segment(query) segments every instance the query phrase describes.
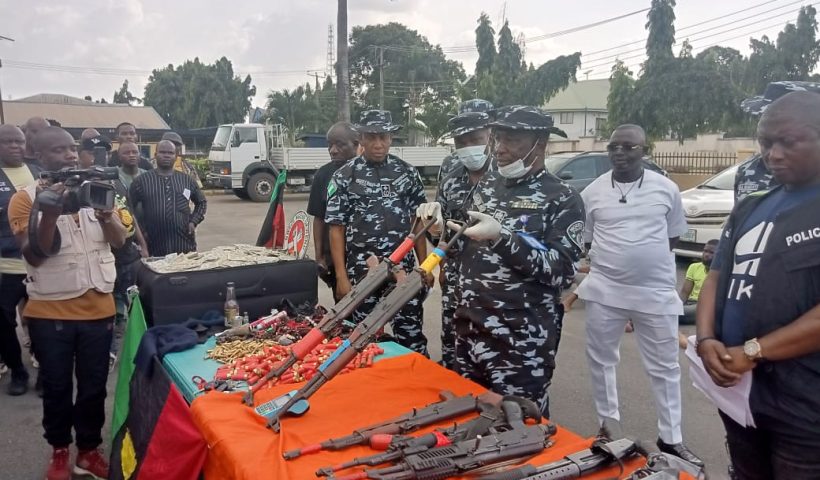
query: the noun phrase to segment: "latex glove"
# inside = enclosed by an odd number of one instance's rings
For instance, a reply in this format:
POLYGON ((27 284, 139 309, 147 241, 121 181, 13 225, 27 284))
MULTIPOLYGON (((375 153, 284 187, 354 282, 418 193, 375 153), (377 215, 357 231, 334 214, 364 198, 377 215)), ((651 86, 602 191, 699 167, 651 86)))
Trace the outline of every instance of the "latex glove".
POLYGON ((422 203, 416 210, 416 217, 426 222, 432 219, 435 219, 435 223, 430 227, 429 232, 434 236, 440 236, 444 225, 444 221, 442 215, 440 203, 436 202, 422 203))
MULTIPOLYGON (((501 235, 502 225, 493 217, 489 215, 475 211, 468 211, 468 216, 476 223, 464 231, 464 235, 476 241, 487 241, 494 242, 500 239, 501 235)), ((462 226, 450 220, 447 225, 451 230, 458 231, 462 226)))

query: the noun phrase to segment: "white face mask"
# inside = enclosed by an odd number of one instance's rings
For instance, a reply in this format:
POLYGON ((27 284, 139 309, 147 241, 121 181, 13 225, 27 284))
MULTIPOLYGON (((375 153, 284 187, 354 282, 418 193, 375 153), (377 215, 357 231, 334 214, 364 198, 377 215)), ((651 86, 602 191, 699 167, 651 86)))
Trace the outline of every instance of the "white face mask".
POLYGON ((482 145, 464 147, 454 150, 458 158, 467 169, 471 171, 476 171, 481 169, 486 163, 487 159, 486 150, 486 146, 482 145))
POLYGON ((521 178, 527 174, 532 168, 532 163, 525 167, 525 160, 531 155, 538 143, 537 141, 530 150, 524 157, 504 166, 498 164, 498 173, 502 176, 509 179, 516 179, 521 178))

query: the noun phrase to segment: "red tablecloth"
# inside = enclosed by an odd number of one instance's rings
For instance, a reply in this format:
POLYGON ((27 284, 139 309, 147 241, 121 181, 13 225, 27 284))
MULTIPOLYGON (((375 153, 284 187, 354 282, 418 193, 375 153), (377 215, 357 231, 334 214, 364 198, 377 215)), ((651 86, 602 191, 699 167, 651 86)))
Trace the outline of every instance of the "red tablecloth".
MULTIPOLYGON (((348 435, 355 429, 394 417, 412 409, 438 401, 440 390, 449 390, 458 395, 483 393, 486 389, 414 353, 377 362, 373 367, 338 376, 326 385, 310 399, 311 410, 301 417, 284 417, 280 434, 265 428, 265 420, 241 402, 241 394, 208 393, 195 399, 191 407, 194 420, 211 448, 204 471, 207 480, 245 479, 250 480, 277 479, 299 480, 316 478, 314 474, 318 467, 342 462, 355 457, 378 453, 366 447, 356 447, 334 452, 323 452, 288 461, 282 459, 283 452, 333 437, 348 435)), ((558 425, 558 433, 553 437, 554 445, 528 462, 538 465, 557 460, 566 455, 589 447, 592 439, 585 439, 558 425)), ((263 403, 300 385, 282 385, 260 391, 256 404, 263 403)), ((584 478, 613 478, 619 470, 615 467, 584 478)), ((639 459, 627 462, 626 473, 635 470, 643 461, 639 459)))

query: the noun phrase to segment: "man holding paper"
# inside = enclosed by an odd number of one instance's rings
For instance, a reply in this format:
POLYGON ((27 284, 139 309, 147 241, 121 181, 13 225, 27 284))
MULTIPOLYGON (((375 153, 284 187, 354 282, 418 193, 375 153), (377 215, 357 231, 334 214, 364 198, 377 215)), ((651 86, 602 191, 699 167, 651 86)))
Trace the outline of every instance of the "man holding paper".
POLYGON ((820 208, 820 94, 794 91, 768 106, 758 125, 758 138, 763 160, 780 186, 768 191, 752 193, 738 204, 728 220, 709 273, 702 288, 697 313, 697 352, 713 382, 720 387, 734 387, 748 371, 752 377, 749 404, 756 428, 741 425, 722 412, 732 462, 738 479, 820 479, 820 340, 820 217, 816 214, 820 208))

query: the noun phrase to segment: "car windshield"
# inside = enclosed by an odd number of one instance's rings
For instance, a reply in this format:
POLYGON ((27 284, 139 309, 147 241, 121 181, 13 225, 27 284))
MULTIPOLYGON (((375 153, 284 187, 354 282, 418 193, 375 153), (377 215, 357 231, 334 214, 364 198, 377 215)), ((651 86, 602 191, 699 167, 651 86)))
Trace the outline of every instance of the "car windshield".
POLYGON ((212 150, 225 150, 231 137, 232 126, 228 125, 224 125, 219 127, 217 131, 211 147, 212 150))
POLYGON ((579 153, 563 153, 551 155, 545 159, 545 167, 549 172, 554 174, 560 170, 568 161, 575 157, 579 155, 579 153))
POLYGON ((712 177, 697 187, 697 188, 701 189, 724 190, 734 190, 734 181, 737 168, 738 167, 734 166, 723 171, 712 177))

